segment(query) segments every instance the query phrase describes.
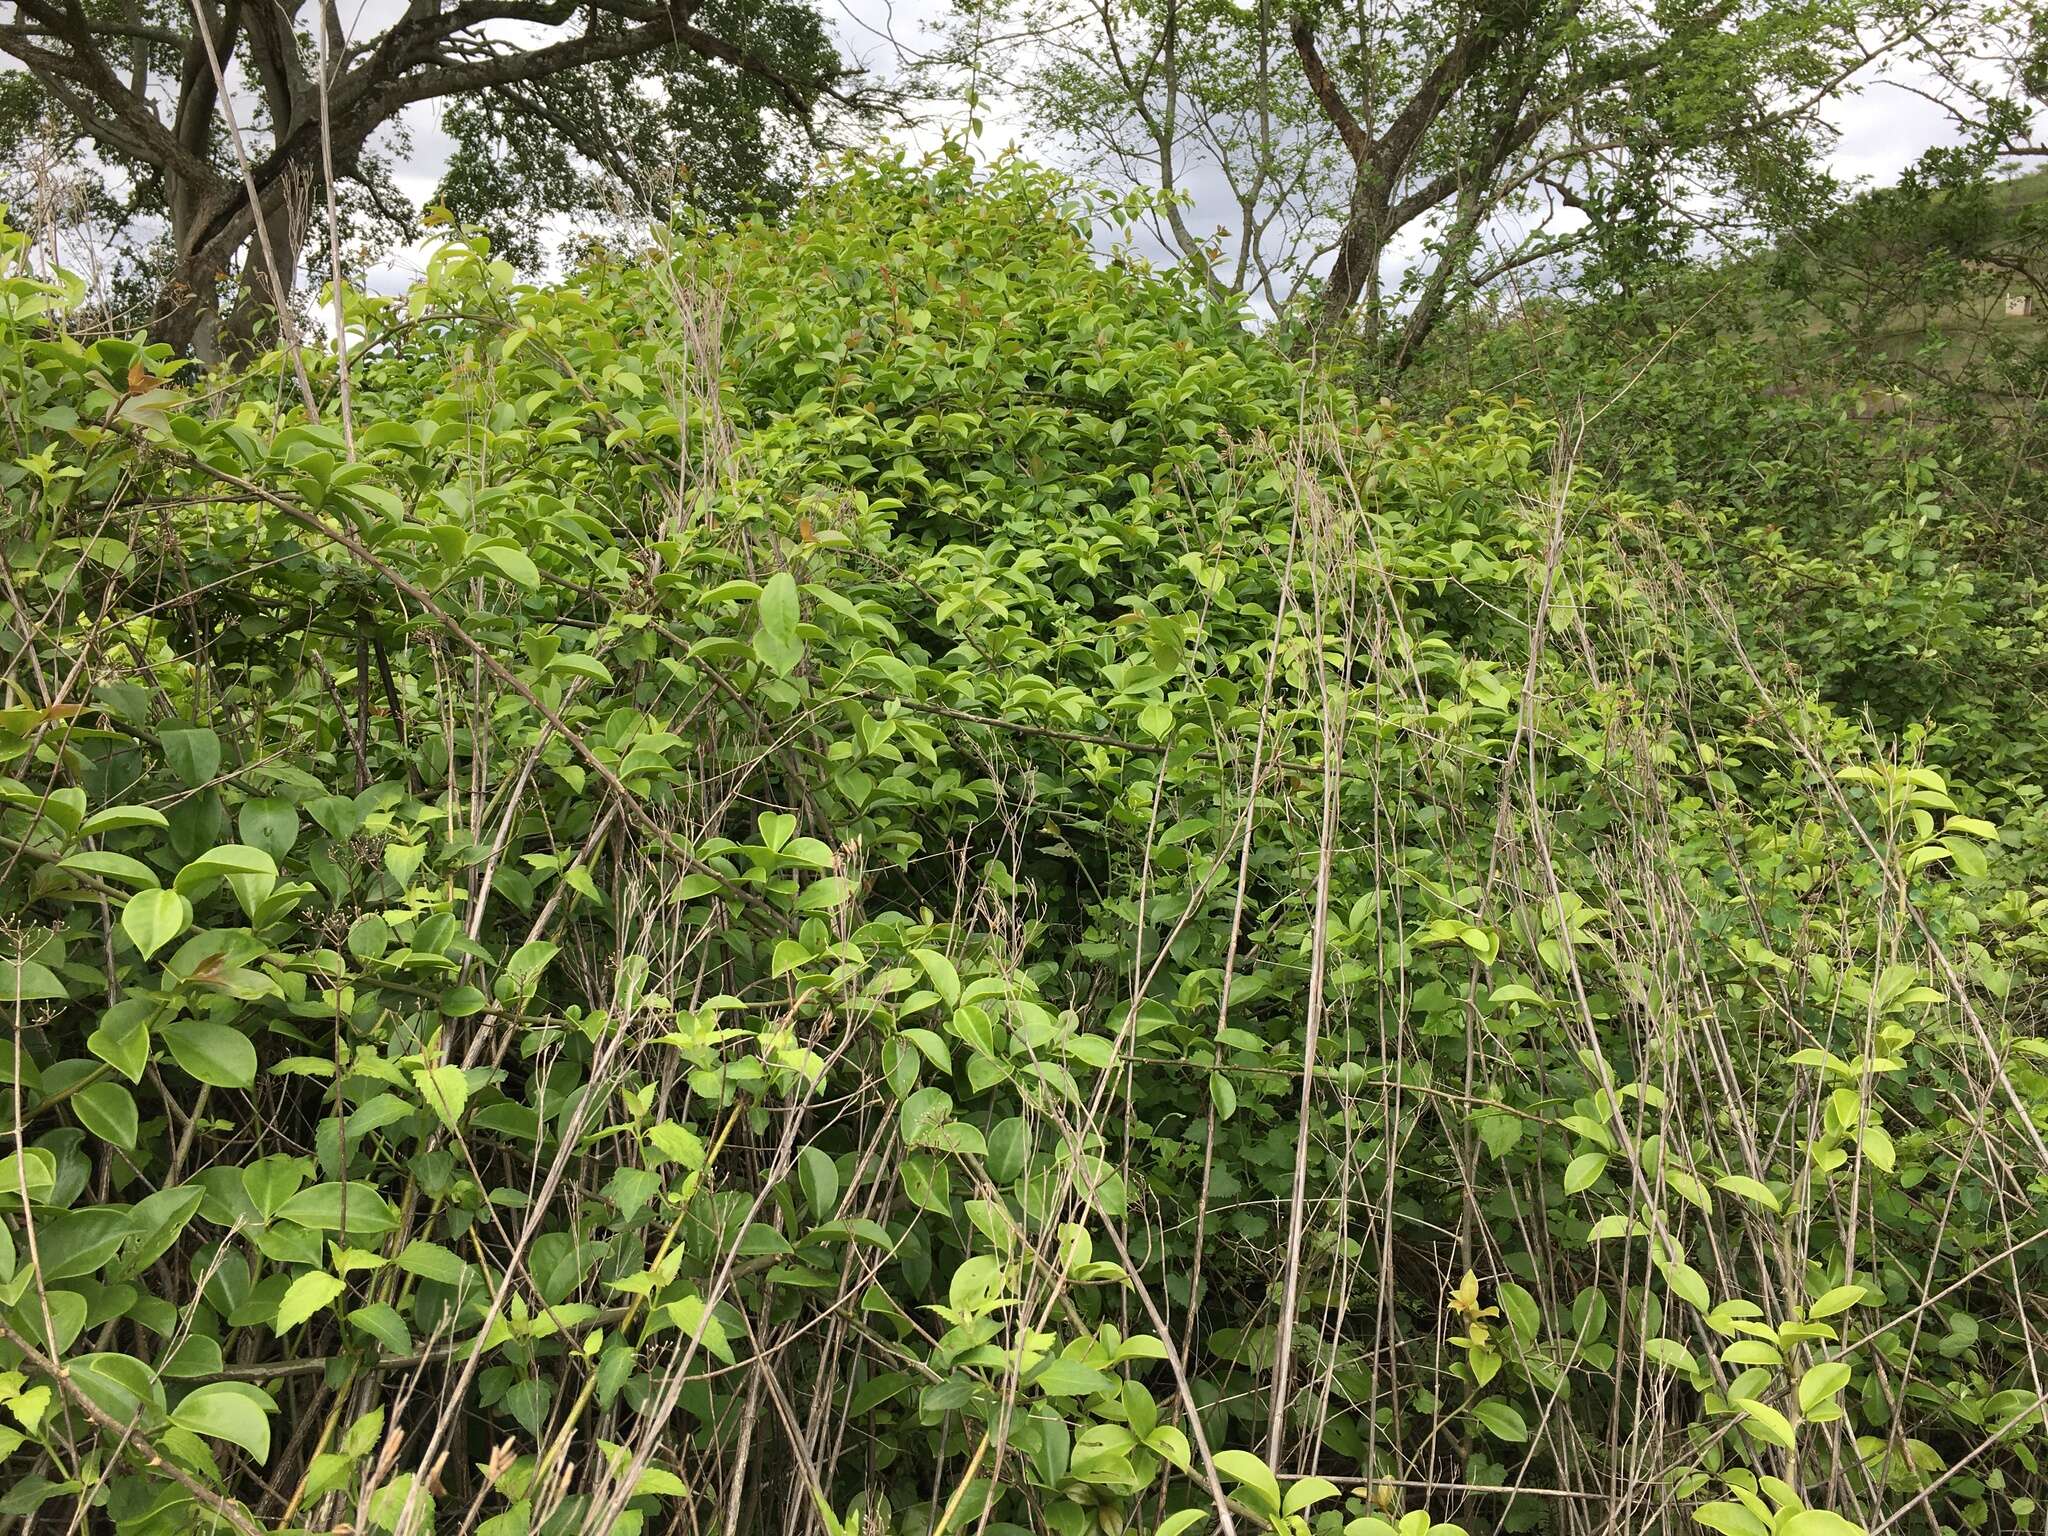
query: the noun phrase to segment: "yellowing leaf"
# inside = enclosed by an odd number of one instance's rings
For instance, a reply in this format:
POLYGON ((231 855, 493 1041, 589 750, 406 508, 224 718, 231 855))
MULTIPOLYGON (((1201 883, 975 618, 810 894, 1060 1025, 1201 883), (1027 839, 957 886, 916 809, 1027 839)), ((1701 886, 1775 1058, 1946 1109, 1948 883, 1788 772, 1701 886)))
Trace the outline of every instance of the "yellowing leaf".
POLYGON ((444 1064, 432 1068, 413 1071, 412 1078, 423 1102, 437 1114, 449 1129, 454 1130, 460 1121, 468 1096, 467 1082, 462 1069, 451 1064, 444 1064))
POLYGON ((1827 1361, 1815 1365, 1803 1374, 1798 1387, 1797 1398, 1802 1415, 1810 1414, 1843 1390, 1852 1378, 1852 1368, 1848 1363, 1840 1361, 1827 1361))
POLYGON ((295 1279, 280 1301, 275 1321, 276 1330, 282 1334, 301 1324, 333 1302, 345 1289, 344 1282, 336 1276, 319 1271, 312 1271, 301 1275, 295 1279))
POLYGON ((1834 1316, 1864 1302, 1866 1298, 1865 1289, 1859 1285, 1845 1285, 1833 1288, 1819 1298, 1808 1308, 1807 1315, 1808 1319, 1820 1319, 1834 1316))
POLYGON ((1770 1443, 1791 1451, 1795 1447, 1796 1439, 1792 1424, 1780 1411, 1753 1398, 1745 1397, 1733 1397, 1729 1400, 1745 1414, 1748 1422, 1770 1443))

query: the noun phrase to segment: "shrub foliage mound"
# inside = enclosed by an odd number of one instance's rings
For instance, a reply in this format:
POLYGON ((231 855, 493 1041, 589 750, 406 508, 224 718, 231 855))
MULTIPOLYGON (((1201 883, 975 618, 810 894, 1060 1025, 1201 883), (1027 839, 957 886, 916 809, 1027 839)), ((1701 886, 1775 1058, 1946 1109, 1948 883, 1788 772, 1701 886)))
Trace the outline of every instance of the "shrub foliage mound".
POLYGON ((1418 1533, 1686 1528, 1759 1536, 2024 1524, 2040 1487, 2044 1051, 2026 848, 1961 764, 1902 759, 1822 701, 1668 552, 1669 512, 1572 473, 1537 414, 1493 404, 1426 426, 1346 403, 1184 288, 1090 254, 1090 196, 1031 170, 854 168, 780 231, 748 226, 528 289, 477 246, 450 245, 406 301, 364 305, 351 379, 309 356, 316 422, 286 362, 207 384, 135 341, 72 339, 12 234, 0 294, 8 548, 0 738, 9 1130, 0 1167, 0 1507, 54 1529, 582 1532, 1418 1533))

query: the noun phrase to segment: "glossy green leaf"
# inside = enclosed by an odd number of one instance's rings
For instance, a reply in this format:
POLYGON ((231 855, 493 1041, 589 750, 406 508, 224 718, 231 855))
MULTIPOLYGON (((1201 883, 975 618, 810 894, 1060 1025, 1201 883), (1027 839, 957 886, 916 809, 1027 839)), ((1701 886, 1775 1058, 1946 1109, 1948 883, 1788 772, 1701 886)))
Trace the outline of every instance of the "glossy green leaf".
POLYGON ((196 1434, 229 1442, 243 1448, 259 1465, 268 1462, 271 1446, 270 1414, 276 1412, 276 1405, 262 1389, 240 1382, 223 1382, 201 1386, 185 1396, 169 1413, 172 1422, 196 1434))

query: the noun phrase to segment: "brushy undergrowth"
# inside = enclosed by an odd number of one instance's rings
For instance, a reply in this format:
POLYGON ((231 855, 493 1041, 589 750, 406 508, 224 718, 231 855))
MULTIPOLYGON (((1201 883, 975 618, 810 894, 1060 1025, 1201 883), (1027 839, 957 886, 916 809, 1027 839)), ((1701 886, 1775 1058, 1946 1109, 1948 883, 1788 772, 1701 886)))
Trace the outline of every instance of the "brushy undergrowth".
POLYGON ((2048 1044, 2040 1036, 2040 822, 2011 757, 1886 735, 1784 654, 1774 586, 1719 585, 1691 559, 1700 514, 1573 468, 1573 433, 1524 405, 1476 404, 1433 424, 1363 407, 1272 354, 1188 288, 1091 256, 1088 195, 1040 172, 853 166, 782 228, 701 236, 533 289, 475 246, 450 245, 406 301, 363 304, 350 380, 309 354, 315 423, 286 363, 208 383, 134 341, 72 339, 12 233, 0 289, 6 504, 4 854, 7 1139, 0 1171, 0 1508, 41 1530, 458 1532, 1329 1533, 1714 1530, 1736 1536, 2029 1528, 2040 1518, 2048 1044))

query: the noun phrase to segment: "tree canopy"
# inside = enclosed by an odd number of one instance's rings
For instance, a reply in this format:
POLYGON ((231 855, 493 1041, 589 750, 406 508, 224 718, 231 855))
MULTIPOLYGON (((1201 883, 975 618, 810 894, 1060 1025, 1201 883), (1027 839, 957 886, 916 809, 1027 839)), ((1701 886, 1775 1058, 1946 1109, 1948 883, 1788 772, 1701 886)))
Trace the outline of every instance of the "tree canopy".
POLYGON ((1385 365, 1401 368, 1450 306, 1518 275, 1543 270, 1616 275, 1689 250, 1707 233, 1727 238, 1779 229, 1815 211, 1829 184, 1822 155, 1830 136, 1821 110, 1869 61, 1909 42, 1930 8, 1825 1, 1789 6, 1770 0, 1691 0, 1653 7, 1599 0, 1461 0, 1453 5, 1387 0, 1221 3, 1209 0, 1076 0, 1056 7, 970 4, 954 35, 959 55, 1016 83, 1042 129, 1077 149, 1088 167, 1170 195, 1158 218, 1166 246, 1221 289, 1253 296, 1274 314, 1293 312, 1318 343, 1359 332, 1385 365), (1192 208, 1223 211, 1216 233, 1195 227, 1192 208))
POLYGON ((208 357, 247 348, 296 284, 302 259, 326 264, 362 242, 379 248, 410 227, 414 215, 389 178, 407 107, 442 100, 455 148, 439 189, 444 203, 531 255, 536 223, 550 212, 658 211, 681 199, 720 216, 787 201, 815 139, 837 112, 863 104, 859 79, 838 57, 810 0, 455 0, 412 0, 381 32, 350 34, 337 6, 172 0, 7 0, 0 49, 23 67, 0 76, 0 135, 11 147, 9 196, 32 211, 41 199, 36 152, 52 146, 97 228, 124 232, 128 265, 112 276, 155 336, 208 357), (319 211, 336 186, 351 239, 324 239, 319 211))

